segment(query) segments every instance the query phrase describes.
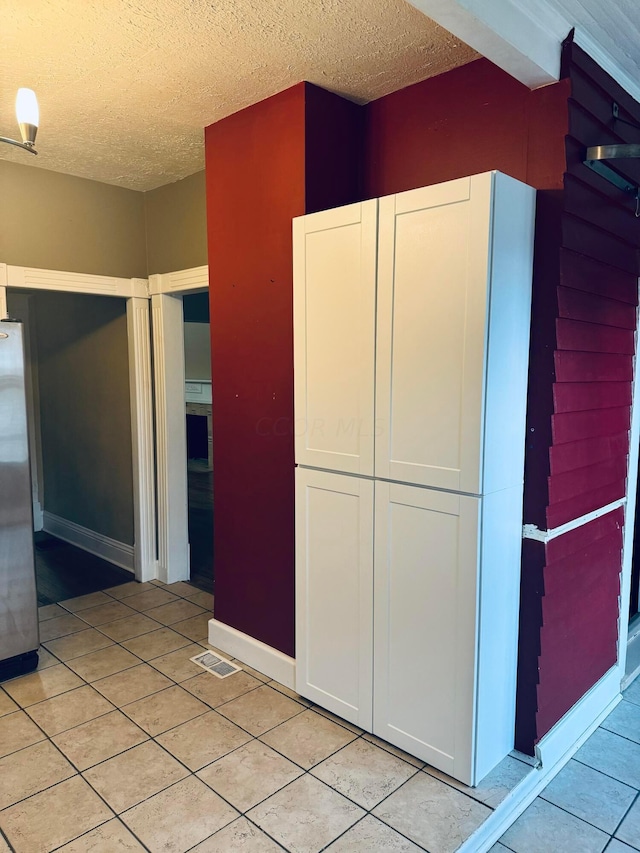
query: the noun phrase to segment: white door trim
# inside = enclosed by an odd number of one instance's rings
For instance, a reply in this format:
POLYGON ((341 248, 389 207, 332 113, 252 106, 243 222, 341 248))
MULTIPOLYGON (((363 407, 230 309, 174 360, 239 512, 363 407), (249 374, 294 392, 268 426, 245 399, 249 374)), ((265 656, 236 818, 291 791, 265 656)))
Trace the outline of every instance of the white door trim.
POLYGON ((156 435, 156 455, 158 499, 157 523, 158 527, 158 573, 161 580, 169 583, 189 579, 188 500, 186 462, 187 456, 185 402, 184 329, 182 298, 185 293, 208 290, 208 265, 183 270, 149 276, 149 292, 151 296, 154 373, 156 435))
POLYGON ((188 503, 185 388, 183 308, 181 295, 165 294, 153 294, 151 298, 154 359, 155 414, 156 422, 156 460, 158 499, 158 577, 166 583, 189 579, 188 503))
POLYGON ((119 297, 127 300, 127 318, 133 463, 134 503, 134 560, 136 579, 143 581, 157 577, 156 544, 153 413, 152 402, 148 283, 146 279, 134 278, 128 279, 0 264, 0 316, 7 316, 7 289, 12 288, 119 297))
POLYGON ((625 522, 623 538, 622 565, 620 588, 620 606, 617 667, 619 671, 620 683, 624 679, 626 663, 629 622, 629 606, 630 602, 636 504, 637 498, 640 435, 640 361, 638 351, 640 343, 640 305, 637 310, 636 323, 634 367, 634 375, 632 393, 632 407, 629 444, 626 503, 625 508, 625 522))
POLYGON ((149 291, 150 295, 178 293, 208 289, 209 281, 208 265, 196 267, 162 274, 150 275, 149 280, 149 291))
POLYGON ((153 413, 149 298, 129 297, 126 303, 129 361, 129 374, 131 417, 134 504, 134 569, 137 580, 143 582, 157 578, 156 550, 153 413))

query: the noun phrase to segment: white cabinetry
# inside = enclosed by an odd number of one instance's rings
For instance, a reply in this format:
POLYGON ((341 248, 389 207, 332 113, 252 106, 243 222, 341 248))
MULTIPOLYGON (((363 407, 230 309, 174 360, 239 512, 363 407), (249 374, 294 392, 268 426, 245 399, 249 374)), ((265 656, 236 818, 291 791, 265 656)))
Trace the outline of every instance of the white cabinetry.
POLYGON ((374 399, 377 202, 373 200, 294 219, 294 329, 302 332, 295 334, 295 452, 297 464, 363 475, 374 475, 374 399))
POLYGON ((343 718, 368 730, 372 728, 373 556, 373 499, 374 485, 372 480, 308 469, 297 468, 296 476, 296 612, 306 614, 297 621, 296 651, 298 692, 343 718))
POLYGON ((302 694, 469 784, 475 784, 512 748, 515 706, 525 416, 535 192, 500 173, 488 173, 294 220, 296 479, 297 689, 302 694))

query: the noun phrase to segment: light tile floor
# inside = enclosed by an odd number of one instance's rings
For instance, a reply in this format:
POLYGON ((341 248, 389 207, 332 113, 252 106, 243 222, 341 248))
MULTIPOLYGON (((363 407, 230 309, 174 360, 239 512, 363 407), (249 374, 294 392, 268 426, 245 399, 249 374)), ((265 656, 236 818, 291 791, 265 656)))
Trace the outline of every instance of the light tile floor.
MULTIPOLYGON (((469 789, 414 758, 336 718, 250 668, 221 681, 188 660, 205 646, 213 597, 186 584, 127 584, 40 609, 43 648, 38 672, 8 681, 0 685, 0 853, 159 851, 166 853, 271 853, 284 850, 294 853, 413 853, 454 853, 533 767, 512 754, 476 789, 469 789)), ((640 684, 630 687, 622 704, 493 849, 527 853, 607 851, 617 853, 640 849, 640 684)))

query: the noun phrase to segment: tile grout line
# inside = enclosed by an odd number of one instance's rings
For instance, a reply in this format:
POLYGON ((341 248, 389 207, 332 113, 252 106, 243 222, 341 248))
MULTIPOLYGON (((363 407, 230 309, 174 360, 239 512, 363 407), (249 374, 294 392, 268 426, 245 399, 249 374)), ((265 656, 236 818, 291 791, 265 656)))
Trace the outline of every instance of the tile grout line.
MULTIPOLYGON (((595 770, 605 776, 616 781, 626 785, 631 788, 637 791, 640 790, 634 785, 632 785, 606 772, 589 764, 577 757, 578 753, 571 758, 584 766, 591 768, 589 769, 595 770)), ((633 743, 633 741, 629 741, 627 742, 633 743)))
MULTIPOLYGON (((262 732, 258 735, 254 735, 246 729, 231 720, 228 721, 237 726, 249 736, 253 740, 246 742, 248 743, 257 741, 271 749, 296 766, 302 771, 302 775, 296 778, 300 779, 304 775, 310 775, 314 779, 324 785, 328 788, 346 799, 350 802, 355 806, 359 808, 364 810, 365 814, 361 819, 367 814, 371 814, 372 810, 380 805, 390 796, 405 785, 410 779, 412 779, 420 773, 424 771, 424 767, 417 767, 399 756, 396 755, 378 744, 372 743, 364 738, 365 732, 354 732, 347 728, 343 726, 341 726, 346 731, 353 735, 353 739, 349 743, 342 746, 325 756, 309 768, 306 768, 300 765, 287 756, 280 752, 277 748, 263 742, 260 738, 292 719, 295 719, 295 717, 299 716, 306 711, 310 710, 327 720, 339 726, 340 724, 332 720, 319 712, 314 710, 314 707, 308 707, 301 705, 299 702, 300 706, 300 711, 288 718, 288 719, 278 723, 274 726, 262 732), (414 771, 408 779, 407 779, 393 791, 383 798, 380 802, 375 804, 371 809, 367 809, 341 792, 334 788, 330 785, 312 774, 311 772, 315 767, 319 766, 322 762, 327 760, 341 751, 349 745, 360 739, 362 739, 366 742, 371 744, 371 746, 376 747, 382 749, 386 752, 393 757, 403 762, 409 766, 413 767, 414 771)), ((193 771, 179 759, 175 756, 167 749, 160 743, 156 740, 156 738, 185 724, 198 717, 203 716, 211 710, 216 711, 218 707, 223 707, 236 699, 242 697, 238 696, 216 707, 208 706, 208 709, 201 714, 199 714, 189 720, 183 722, 176 725, 165 731, 157 733, 156 735, 152 735, 148 732, 147 732, 138 725, 133 718, 128 715, 123 709, 128 706, 115 706, 113 710, 120 710, 123 714, 143 731, 147 737, 146 741, 143 741, 143 743, 150 742, 154 742, 158 746, 171 757, 175 760, 179 762, 185 769, 187 773, 198 778, 200 778, 195 775, 199 772, 212 764, 216 763, 220 759, 214 759, 214 761, 209 764, 204 766, 203 768, 199 768, 199 770, 193 771)), ((128 749, 116 754, 116 755, 98 762, 90 767, 83 770, 78 770, 71 760, 64 756, 67 761, 71 764, 71 766, 77 769, 77 773, 93 790, 95 790, 89 781, 83 775, 87 770, 92 769, 110 760, 124 754, 137 746, 142 744, 138 744, 133 747, 128 748, 128 749)), ((258 806, 259 805, 271 796, 287 787, 296 779, 281 788, 278 789, 270 794, 262 800, 257 803, 252 805, 247 811, 258 806)), ((261 683, 252 688, 241 695, 242 696, 248 695, 249 693, 253 692, 262 686, 269 686, 266 684, 261 683)), ((233 809, 241 814, 246 817, 246 812, 242 812, 234 806, 229 802, 229 804, 233 809)), ((218 796, 222 796, 207 784, 204 780, 200 780, 218 796)), ((436 777, 431 777, 436 781, 441 784, 448 784, 443 780, 441 780, 436 777)), ((85 682, 85 686, 92 686, 93 682, 88 682, 84 679, 81 679, 85 682)), ((174 784, 178 784, 177 782, 164 788, 160 791, 154 793, 159 793, 163 790, 166 790, 174 784)), ((174 682, 172 686, 180 686, 180 683, 176 683, 173 679, 169 679, 174 682)), ((64 731, 71 731, 78 726, 75 726, 68 729, 64 731)), ((119 672, 124 672, 134 667, 129 667, 119 672)), ((135 701, 142 701, 140 700, 135 700, 131 703, 127 703, 127 705, 134 704, 135 701)), ((221 718, 229 720, 222 714, 220 714, 221 718)), ((155 691, 157 692, 148 695, 157 695, 157 693, 163 691, 155 691)), ((233 749, 230 753, 226 753, 225 756, 219 756, 222 758, 234 751, 233 749)), ((465 792, 457 791, 467 797, 469 796, 463 793, 465 792)), ((392 830, 397 832, 396 827, 391 827, 392 830)), ((290 699, 295 702, 296 700, 289 697, 285 697, 290 699)), ((99 715, 99 717, 92 719, 97 719, 105 715, 99 715)), ((144 802, 151 797, 149 797, 140 802, 144 802)), ((50 739, 46 734, 45 735, 46 739, 50 739)), ((224 797, 221 798, 226 801, 224 802, 228 802, 224 797)), ((373 814, 374 819, 379 820, 373 814)), ((74 691, 73 690, 65 692, 69 693, 74 691)), ((113 673, 114 676, 120 673, 113 673)), ((85 725, 85 723, 82 723, 78 725, 85 725)), ((54 746, 59 749, 55 743, 54 746)), ((91 720, 85 722, 93 722, 91 720)), ((133 808, 136 806, 132 806, 129 808, 133 808)), ((385 820, 380 822, 385 823, 385 820)), ((149 796, 156 796, 154 794, 149 796)), ((475 799, 470 797, 469 797, 469 799, 475 799)), ((169 688, 162 688, 165 689, 171 689, 169 688)), ((190 692, 185 690, 186 693, 190 692)), ((95 792, 100 796, 97 791, 95 792)), ((50 698, 56 698, 55 696, 50 698)), ((54 787, 53 785, 48 787, 54 787)), ((452 785, 447 787, 453 787, 452 785)), ((146 697, 140 697, 143 698, 148 698, 146 697)), ((140 805, 141 803, 135 804, 140 805)), ((157 657, 161 657, 161 655, 157 657)), ((109 676, 105 676, 108 678, 109 676)), ((260 828, 263 832, 262 828, 260 828)))
MULTIPOLYGON (((266 730, 258 735, 253 734, 238 724, 221 714, 220 715, 223 719, 227 720, 233 724, 237 726, 251 738, 247 743, 255 742, 257 741, 263 745, 277 753, 297 767, 302 771, 302 774, 295 779, 275 791, 270 793, 267 797, 257 803, 253 804, 248 810, 242 811, 235 806, 217 791, 209 785, 197 775, 200 772, 218 761, 223 758, 242 748, 245 744, 242 745, 233 750, 232 750, 209 763, 210 764, 205 765, 197 770, 192 770, 183 762, 178 757, 174 755, 162 744, 157 741, 156 738, 183 725, 185 725, 198 717, 203 716, 211 711, 217 711, 217 709, 231 703, 242 696, 245 696, 263 686, 270 686, 267 684, 261 683, 257 685, 239 696, 226 702, 214 707, 209 706, 207 711, 202 714, 197 715, 189 720, 172 727, 164 732, 161 732, 155 735, 150 735, 148 732, 148 740, 152 741, 171 757, 183 766, 187 772, 189 774, 200 780, 204 784, 215 794, 219 797, 238 813, 240 814, 238 815, 244 817, 248 820, 253 824, 257 826, 260 831, 265 832, 264 830, 252 821, 247 816, 247 812, 264 802, 270 797, 279 792, 283 790, 294 782, 301 778, 305 775, 308 775, 328 788, 346 799, 358 808, 362 809, 366 813, 359 819, 363 819, 367 814, 371 814, 372 809, 375 808, 383 802, 393 793, 398 790, 411 779, 413 778, 425 768, 414 767, 416 766, 414 765, 391 752, 385 750, 388 754, 397 759, 414 768, 414 773, 406 780, 400 785, 392 792, 391 792, 378 803, 375 804, 371 809, 367 809, 330 785, 312 774, 311 770, 320 765, 322 762, 327 760, 341 751, 354 742, 359 739, 363 739, 363 737, 366 732, 353 732, 345 727, 341 726, 346 731, 355 736, 349 743, 342 746, 325 756, 319 761, 310 768, 306 768, 298 764, 298 763, 282 753, 275 747, 269 744, 265 744, 260 738, 292 719, 294 719, 299 716, 307 710, 311 710, 318 714, 328 721, 340 726, 340 724, 324 716, 324 714, 321 714, 312 707, 311 708, 301 705, 301 710, 294 714, 286 720, 282 721, 271 728, 266 730)), ((141 805, 141 803, 146 801, 157 794, 167 790, 174 785, 178 785, 179 781, 185 781, 180 779, 178 782, 172 783, 149 797, 145 798, 146 799, 135 805, 141 805)), ((90 769, 104 763, 111 759, 105 759, 104 761, 92 766, 92 768, 86 768, 90 769)), ((111 756, 114 758, 119 756, 130 750, 126 750, 120 753, 115 756, 111 756)), ((169 679, 175 682, 173 686, 180 686, 180 684, 173 679, 169 679)), ((384 749, 384 747, 381 747, 376 744, 370 744, 374 747, 378 746, 378 748, 384 749)), ((89 785, 93 788, 89 780, 85 780, 89 785)), ((136 806, 132 806, 122 812, 127 811, 136 806)), ((148 695, 157 695, 157 692, 163 692, 158 690, 156 693, 148 695)), ((289 697, 285 697, 290 699, 295 702, 296 700, 289 697)), ((125 706, 121 706, 118 710, 122 710, 125 706)), ((392 830, 397 832, 397 830, 393 827, 391 827, 392 830)), ((133 719, 127 715, 128 719, 131 719, 135 723, 133 719)), ((375 820, 379 819, 372 815, 372 816, 375 820)), ((80 775, 81 774, 87 771, 80 771, 80 775)), ((330 843, 332 843, 337 839, 333 839, 330 843)), ((435 780, 441 782, 444 780, 435 780)), ((132 747, 129 749, 133 749, 136 747, 132 747)), ((163 689, 169 689, 168 687, 163 689)), ((277 688, 271 688, 275 690, 277 688)), ((189 695, 195 695, 194 693, 189 695)), ((141 698, 147 698, 146 696, 141 698)), ((127 704, 133 704, 132 702, 127 704)), ((141 701, 139 700, 133 700, 136 701, 141 701)), ((356 823, 360 822, 358 820, 356 823)), ((380 821, 383 823, 385 821, 380 821)), ((401 835, 403 833, 398 833, 401 835)))
MULTIPOLYGON (((272 749, 276 754, 280 755, 302 771, 300 776, 270 794, 262 800, 252 805, 247 811, 242 811, 235 806, 223 797, 212 787, 207 784, 204 780, 200 780, 204 785, 223 801, 231 806, 239 816, 230 821, 224 826, 229 826, 242 815, 252 826, 257 826, 260 832, 264 832, 267 836, 271 838, 267 832, 263 828, 256 824, 247 816, 247 812, 255 808, 275 794, 285 789, 299 779, 303 778, 306 774, 318 782, 330 790, 339 795, 359 808, 363 810, 364 814, 353 824, 338 836, 329 842, 323 849, 325 849, 339 839, 354 826, 361 822, 367 815, 371 815, 374 820, 381 820, 372 814, 373 810, 379 806, 411 780, 415 778, 419 773, 424 772, 435 782, 446 785, 447 787, 456 791, 464 796, 468 799, 480 804, 493 811, 493 807, 469 795, 465 792, 448 783, 445 779, 441 779, 428 773, 426 769, 427 765, 421 762, 423 766, 417 767, 411 762, 392 752, 381 743, 375 743, 364 737, 367 733, 360 730, 355 732, 339 721, 323 713, 321 709, 313 703, 307 705, 299 702, 292 696, 280 691, 269 682, 261 682, 238 696, 224 702, 219 705, 213 706, 185 688, 183 686, 184 682, 189 681, 199 676, 197 675, 177 682, 172 676, 168 676, 154 665, 153 661, 166 656, 180 651, 180 649, 192 644, 207 648, 201 644, 208 641, 194 640, 183 635, 182 636, 189 642, 185 642, 185 646, 158 655, 154 658, 147 659, 141 658, 134 652, 124 646, 123 643, 129 641, 127 640, 120 642, 115 640, 100 630, 101 626, 91 625, 87 623, 88 627, 94 629, 108 637, 111 641, 111 644, 104 648, 110 648, 113 646, 119 646, 132 654, 139 659, 140 663, 137 663, 118 672, 103 677, 92 682, 87 681, 77 673, 75 673, 84 683, 84 685, 92 687, 104 698, 109 701, 94 685, 98 682, 128 670, 133 668, 141 663, 147 665, 160 674, 169 679, 170 685, 157 691, 153 691, 145 697, 140 697, 140 699, 119 706, 115 705, 113 709, 121 712, 125 717, 136 725, 144 732, 147 737, 143 743, 153 743, 158 746, 170 757, 184 767, 188 775, 184 779, 193 778, 199 779, 198 773, 214 764, 222 759, 231 755, 236 751, 242 748, 244 745, 257 742, 269 749, 272 749), (413 768, 413 773, 395 789, 384 797, 369 809, 362 806, 340 791, 317 777, 311 772, 323 763, 345 749, 350 745, 357 742, 359 740, 363 740, 368 743, 373 747, 383 750, 389 755, 413 768), (237 727, 242 731, 247 734, 250 739, 244 744, 220 756, 197 770, 191 770, 183 761, 172 754, 169 750, 155 739, 169 732, 173 731, 181 726, 186 725, 193 720, 197 720, 211 711, 215 711, 221 717, 237 727), (276 748, 266 743, 260 739, 280 726, 285 724, 290 720, 292 720, 304 713, 307 709, 340 727, 353 736, 349 743, 345 744, 327 755, 308 768, 303 767, 280 751, 276 748), (174 686, 181 687, 184 692, 204 703, 208 707, 203 712, 183 722, 177 724, 162 732, 152 735, 144 730, 124 709, 129 705, 133 704, 137 701, 156 695, 164 690, 167 690, 174 686), (299 705, 300 709, 290 717, 278 723, 270 728, 259 734, 255 735, 247 729, 237 723, 220 712, 220 709, 242 697, 248 695, 263 686, 269 686, 275 691, 299 705)), ((178 784, 183 780, 179 780, 149 796, 139 803, 124 810, 123 813, 132 809, 160 793, 167 790, 173 786, 178 784)), ((104 760, 83 771, 79 771, 78 775, 90 786, 91 790, 95 790, 89 781, 84 778, 83 773, 112 759, 104 759, 104 760)), ((139 636, 144 636, 151 633, 156 630, 163 627, 173 630, 171 625, 165 625, 161 623, 157 623, 158 627, 145 632, 139 636)), ((115 624, 123 619, 132 618, 135 614, 131 614, 109 623, 103 623, 104 625, 115 624)), ((135 748, 142 744, 139 744, 113 756, 110 758, 116 758, 135 748)), ((188 596, 176 594, 176 600, 188 600, 188 596)), ((397 832, 400 836, 408 838, 392 826, 391 827, 392 831, 397 832)), ((59 695, 64 695, 78 688, 72 688, 70 691, 64 691, 59 695)), ((218 832, 226 827, 222 827, 214 833, 207 838, 213 837, 218 832)), ((136 611, 137 615, 146 615, 145 611, 136 611)), ((276 844, 286 850, 279 841, 273 839, 276 844)), ((123 599, 113 599, 126 603, 126 597, 123 599)), ((191 594, 195 595, 201 590, 194 588, 196 590, 191 594)), ((104 803, 104 799, 96 790, 96 793, 104 803)), ((76 672, 72 668, 67 666, 66 668, 72 672, 76 672)), ((72 614, 82 619, 78 614, 80 611, 72 614)), ((391 826, 384 821, 381 821, 385 826, 391 826)), ((75 726, 64 731, 72 731, 75 726)), ((106 803, 110 811, 114 811, 110 806, 106 803)), ((118 814, 117 819, 124 823, 118 814)), ((46 734, 45 739, 52 740, 46 734)), ((99 719, 102 714, 92 719, 99 719)), ((412 842, 418 847, 421 847, 416 842, 412 842)), ((67 661, 60 662, 66 666, 67 661)), ((55 697, 47 697, 44 701, 55 697)), ((55 659, 55 654, 49 651, 55 659)), ((72 658, 68 660, 76 660, 79 658, 72 658)), ((93 653, 88 651, 87 655, 93 653)), ((69 761, 73 768, 73 763, 69 761)), ((177 620, 180 621, 189 621, 187 620, 177 620)), ((139 595, 144 593, 135 593, 139 595)), ((80 632, 71 632, 75 634, 80 632)), ((136 638, 127 638, 131 640, 136 638)), ((59 749, 55 743, 54 746, 59 749)), ((521 762, 527 764, 529 762, 521 762)), ((65 636, 72 636, 70 635, 62 635, 65 636)), ((80 658, 86 655, 81 655, 80 658)), ((196 845, 203 842, 198 842, 196 845)), ((164 587, 157 587, 161 589, 164 587)), ((78 725, 84 725, 82 723, 78 725)), ((207 839, 203 839, 205 842, 207 839)), ((242 664, 241 660, 239 663, 242 664)))
POLYGON ((622 824, 627 817, 634 806, 640 803, 640 791, 638 791, 636 795, 631 804, 618 823, 616 827, 611 835, 611 838, 614 838, 616 833, 620 828, 622 824))
POLYGON ((605 835, 612 837, 608 831, 573 813, 567 808, 549 800, 544 797, 542 792, 535 798, 543 800, 547 804, 557 809, 565 814, 605 835))

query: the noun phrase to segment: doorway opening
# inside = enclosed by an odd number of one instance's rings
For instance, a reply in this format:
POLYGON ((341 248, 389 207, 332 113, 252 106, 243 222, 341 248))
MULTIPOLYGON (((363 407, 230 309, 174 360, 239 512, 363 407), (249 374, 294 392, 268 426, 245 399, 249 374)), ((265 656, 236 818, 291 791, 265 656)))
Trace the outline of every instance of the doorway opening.
POLYGON ((76 293, 13 289, 7 291, 7 313, 23 322, 25 343, 25 388, 27 400, 38 599, 42 606, 134 579, 134 515, 132 441, 126 299, 76 293))
POLYGON ((213 522, 211 454, 211 382, 208 334, 208 270, 206 266, 149 276, 152 320, 156 470, 157 494, 158 578, 166 583, 190 580, 209 593, 213 590, 213 522), (188 474, 192 474, 190 500, 188 474))
POLYGON ((188 532, 190 556, 190 580, 204 589, 212 590, 214 577, 213 564, 213 465, 212 442, 212 406, 209 301, 207 292, 185 294, 182 299, 183 305, 183 322, 185 377, 186 453, 188 497, 188 532))

